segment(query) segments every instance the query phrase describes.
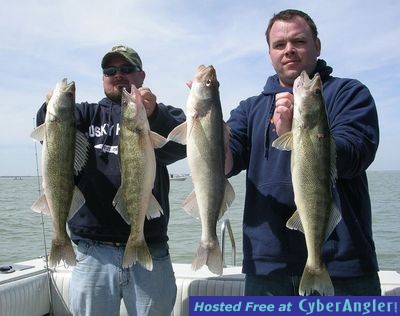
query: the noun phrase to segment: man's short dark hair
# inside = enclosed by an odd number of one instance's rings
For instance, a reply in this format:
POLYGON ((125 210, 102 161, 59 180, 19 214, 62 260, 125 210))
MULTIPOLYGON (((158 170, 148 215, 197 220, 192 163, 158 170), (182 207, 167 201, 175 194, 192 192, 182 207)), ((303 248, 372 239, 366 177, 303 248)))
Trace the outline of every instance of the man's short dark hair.
POLYGON ((273 15, 273 16, 270 20, 265 34, 266 36, 267 41, 268 45, 270 44, 269 39, 270 32, 272 27, 275 22, 280 20, 287 21, 293 20, 296 17, 300 17, 304 19, 310 28, 314 39, 317 39, 318 33, 317 28, 314 22, 309 15, 299 10, 292 9, 288 9, 278 13, 273 15))

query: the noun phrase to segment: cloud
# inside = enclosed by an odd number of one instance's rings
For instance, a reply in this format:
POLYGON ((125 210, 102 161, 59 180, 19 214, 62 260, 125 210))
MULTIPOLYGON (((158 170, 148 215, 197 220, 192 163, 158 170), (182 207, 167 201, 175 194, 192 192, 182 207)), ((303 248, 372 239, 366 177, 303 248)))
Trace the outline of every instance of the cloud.
MULTIPOLYGON (((216 67, 225 119, 229 113, 243 99, 261 92, 267 78, 273 71, 269 61, 268 50, 264 34, 269 18, 275 13, 287 8, 297 8, 309 13, 317 24, 322 42, 322 55, 334 69, 334 75, 358 78, 369 87, 376 100, 382 128, 381 143, 390 142, 391 146, 383 144, 378 163, 393 154, 390 149, 400 146, 398 139, 392 138, 400 133, 397 121, 400 113, 397 108, 400 46, 396 44, 400 35, 398 21, 399 1, 387 0, 384 5, 371 0, 339 0, 334 2, 288 1, 272 1, 258 0, 249 2, 224 0, 164 1, 125 0, 112 2, 101 0, 93 2, 74 0, 56 1, 35 0, 27 2, 6 2, 0 13, 0 34, 2 42, 0 75, 2 79, 0 108, 3 114, 2 118, 0 146, 13 152, 15 157, 25 150, 16 150, 16 146, 32 146, 29 136, 32 126, 32 120, 46 93, 64 76, 77 83, 77 100, 95 102, 103 97, 100 66, 100 61, 105 52, 117 44, 125 44, 135 48, 141 55, 146 73, 146 83, 156 94, 159 101, 184 108, 188 92, 185 82, 193 77, 198 64, 212 64, 216 67)), ((0 175, 9 170, 19 171, 19 164, 10 162, 10 166, 0 168, 0 175)), ((392 168, 398 167, 390 161, 392 168)))

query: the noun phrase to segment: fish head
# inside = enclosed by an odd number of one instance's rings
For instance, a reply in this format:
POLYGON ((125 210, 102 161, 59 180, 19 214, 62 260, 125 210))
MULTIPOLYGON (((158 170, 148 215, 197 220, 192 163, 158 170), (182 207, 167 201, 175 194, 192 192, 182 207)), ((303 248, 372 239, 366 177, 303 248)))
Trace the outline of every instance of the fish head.
POLYGON ((131 91, 129 93, 124 87, 123 89, 121 107, 121 123, 124 124, 130 128, 138 130, 149 130, 149 127, 146 110, 143 104, 143 101, 140 93, 138 89, 132 83, 131 87, 131 91))
POLYGON ((294 100, 294 117, 298 119, 301 117, 301 120, 304 124, 304 120, 308 117, 314 118, 314 119, 318 117, 322 110, 324 110, 324 106, 322 92, 322 81, 319 74, 315 74, 311 80, 306 72, 307 71, 302 71, 300 75, 296 79, 293 86, 294 100))
POLYGON ((195 108, 196 112, 202 112, 206 109, 201 108, 208 102, 202 102, 215 98, 217 95, 219 99, 219 83, 217 79, 215 68, 211 65, 207 67, 201 64, 197 69, 194 79, 192 83, 191 90, 192 97, 197 101, 195 102, 191 102, 195 108))
POLYGON ((300 89, 306 84, 310 82, 310 79, 306 71, 304 69, 299 76, 295 79, 293 86, 293 92, 295 95, 297 91, 300 89))
POLYGON ((59 117, 66 113, 70 115, 74 111, 75 103, 75 84, 72 80, 69 84, 65 77, 61 82, 57 83, 55 88, 49 101, 47 105, 47 111, 49 114, 48 116, 50 119, 59 117))

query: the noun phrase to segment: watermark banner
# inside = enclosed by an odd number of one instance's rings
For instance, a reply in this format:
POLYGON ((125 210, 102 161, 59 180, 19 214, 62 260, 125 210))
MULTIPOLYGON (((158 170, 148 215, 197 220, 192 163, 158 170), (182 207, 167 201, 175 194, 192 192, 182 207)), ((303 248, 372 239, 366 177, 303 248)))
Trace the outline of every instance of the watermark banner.
POLYGON ((249 316, 279 316, 289 315, 302 316, 344 316, 362 316, 366 315, 373 316, 379 316, 400 315, 400 296, 383 296, 379 297, 373 296, 343 296, 331 297, 309 296, 307 297, 277 296, 192 296, 189 299, 189 316, 195 316, 226 315, 249 316))

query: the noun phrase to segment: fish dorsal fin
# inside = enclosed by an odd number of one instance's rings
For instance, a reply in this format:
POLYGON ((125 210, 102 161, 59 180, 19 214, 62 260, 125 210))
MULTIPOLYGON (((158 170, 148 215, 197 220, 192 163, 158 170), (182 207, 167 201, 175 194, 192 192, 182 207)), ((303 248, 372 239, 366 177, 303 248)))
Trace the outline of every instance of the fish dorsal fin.
POLYGON ((292 216, 289 219, 286 224, 286 227, 293 230, 298 230, 304 233, 304 229, 300 218, 299 212, 296 210, 292 216))
POLYGON ((131 224, 129 212, 128 214, 127 209, 127 208, 124 200, 122 195, 123 192, 122 187, 120 187, 117 192, 113 200, 113 205, 117 211, 127 224, 131 224))
POLYGON ((146 217, 149 221, 151 219, 160 217, 163 212, 163 210, 156 198, 155 198, 153 194, 151 194, 149 200, 148 211, 147 209, 146 217))
POLYGON ((168 141, 173 141, 181 144, 186 145, 187 141, 187 123, 185 122, 175 127, 169 134, 167 138, 168 141))
POLYGON ((77 130, 76 133, 75 152, 74 167, 74 171, 75 175, 78 175, 79 173, 85 165, 88 158, 89 143, 88 140, 83 133, 77 130))
POLYGON ((46 198, 45 194, 43 194, 37 199, 31 207, 32 210, 38 213, 42 213, 46 215, 51 216, 51 211, 46 198))
POLYGON ((187 197, 182 204, 183 209, 190 215, 195 218, 198 219, 200 218, 199 209, 196 197, 195 191, 193 190, 187 197))
POLYGON ((31 132, 30 137, 37 141, 43 141, 45 136, 45 123, 44 123, 37 127, 31 132))
POLYGON ((155 132, 151 131, 150 131, 149 135, 154 148, 160 148, 164 146, 168 141, 166 138, 159 134, 155 132))
POLYGON ((225 183, 225 188, 224 195, 220 211, 218 219, 219 221, 224 214, 231 205, 233 202, 235 198, 235 194, 234 190, 232 186, 228 180, 226 180, 225 183))
POLYGON ((278 149, 282 150, 291 151, 293 147, 293 135, 291 131, 285 133, 272 142, 272 146, 278 149))
POLYGON ((71 205, 68 217, 68 221, 73 217, 84 204, 85 203, 85 199, 82 193, 79 189, 79 188, 75 186, 71 203, 71 205))

